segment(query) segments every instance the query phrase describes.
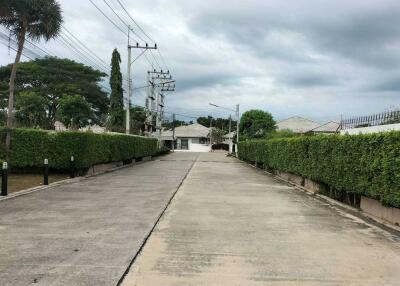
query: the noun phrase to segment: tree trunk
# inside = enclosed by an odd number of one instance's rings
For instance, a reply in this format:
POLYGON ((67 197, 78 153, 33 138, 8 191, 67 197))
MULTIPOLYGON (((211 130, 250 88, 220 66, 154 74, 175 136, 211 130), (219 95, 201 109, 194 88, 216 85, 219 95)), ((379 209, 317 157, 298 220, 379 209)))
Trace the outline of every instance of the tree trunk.
POLYGON ((9 160, 9 154, 11 142, 11 136, 10 131, 9 129, 13 127, 13 121, 14 113, 13 115, 14 101, 15 81, 17 69, 17 66, 20 61, 25 41, 26 31, 26 29, 24 29, 18 37, 18 49, 12 69, 9 82, 9 97, 8 102, 7 123, 6 146, 7 160, 9 160))

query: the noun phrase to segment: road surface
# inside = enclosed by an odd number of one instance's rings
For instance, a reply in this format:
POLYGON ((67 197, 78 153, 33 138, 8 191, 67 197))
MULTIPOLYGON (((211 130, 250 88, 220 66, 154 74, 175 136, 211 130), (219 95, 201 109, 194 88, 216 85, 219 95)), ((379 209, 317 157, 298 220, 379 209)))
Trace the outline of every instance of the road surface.
POLYGON ((345 213, 317 199, 278 181, 258 170, 217 153, 201 154, 196 163, 136 261, 124 281, 124 286, 159 285, 255 285, 400 285, 400 243, 398 238, 345 213))
POLYGON ((91 285, 147 285, 151 286, 164 285, 386 285, 400 285, 400 239, 337 208, 274 179, 261 171, 219 153, 175 153, 152 161, 117 171, 0 202, 0 285, 91 285))

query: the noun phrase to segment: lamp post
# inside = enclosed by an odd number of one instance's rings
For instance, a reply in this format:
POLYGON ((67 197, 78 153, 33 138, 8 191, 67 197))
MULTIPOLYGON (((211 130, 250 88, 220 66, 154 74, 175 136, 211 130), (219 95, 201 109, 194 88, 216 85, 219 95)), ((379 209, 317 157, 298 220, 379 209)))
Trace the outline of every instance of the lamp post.
POLYGON ((233 109, 221 106, 211 103, 208 104, 214 107, 224 109, 230 111, 235 112, 237 121, 237 125, 236 136, 237 141, 235 151, 237 157, 238 154, 238 150, 239 134, 239 130, 240 112, 240 105, 238 104, 236 105, 236 109, 233 109))

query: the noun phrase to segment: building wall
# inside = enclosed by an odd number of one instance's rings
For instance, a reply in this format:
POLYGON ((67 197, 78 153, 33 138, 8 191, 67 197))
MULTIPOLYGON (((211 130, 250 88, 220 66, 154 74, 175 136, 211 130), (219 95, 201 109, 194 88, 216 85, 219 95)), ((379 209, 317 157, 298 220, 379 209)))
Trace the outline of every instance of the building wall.
POLYGON ((177 138, 177 151, 181 151, 200 152, 210 152, 211 150, 211 146, 208 144, 200 144, 200 139, 198 138, 177 138), (188 141, 188 150, 182 150, 181 147, 181 143, 182 139, 185 140, 187 139, 188 141))
POLYGON ((383 125, 366 127, 359 128, 355 128, 351 129, 341 130, 342 135, 346 134, 353 135, 362 134, 366 134, 384 132, 396 131, 400 131, 400 122, 396 124, 383 125))

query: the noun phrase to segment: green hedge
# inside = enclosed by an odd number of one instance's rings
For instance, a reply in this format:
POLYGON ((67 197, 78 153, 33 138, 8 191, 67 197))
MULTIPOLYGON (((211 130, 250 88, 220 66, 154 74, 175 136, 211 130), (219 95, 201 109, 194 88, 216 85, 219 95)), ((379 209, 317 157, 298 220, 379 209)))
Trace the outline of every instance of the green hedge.
MULTIPOLYGON (((87 132, 54 132, 32 129, 11 129, 11 150, 9 164, 14 168, 42 167, 44 158, 49 158, 49 166, 54 169, 68 169, 70 157, 74 155, 76 167, 80 169, 84 169, 96 164, 122 161, 154 155, 157 153, 157 139, 119 134, 98 134, 87 132)), ((6 133, 6 129, 0 129, 0 135, 2 144, 1 153, 1 158, 5 159, 5 150, 4 145, 6 133)))
POLYGON ((267 167, 277 170, 294 173, 328 185, 338 190, 354 193, 377 199, 386 205, 400 207, 400 132, 391 132, 375 134, 350 136, 348 135, 304 136, 292 138, 257 141, 248 141, 239 143, 239 158, 245 160, 263 164, 267 167))

